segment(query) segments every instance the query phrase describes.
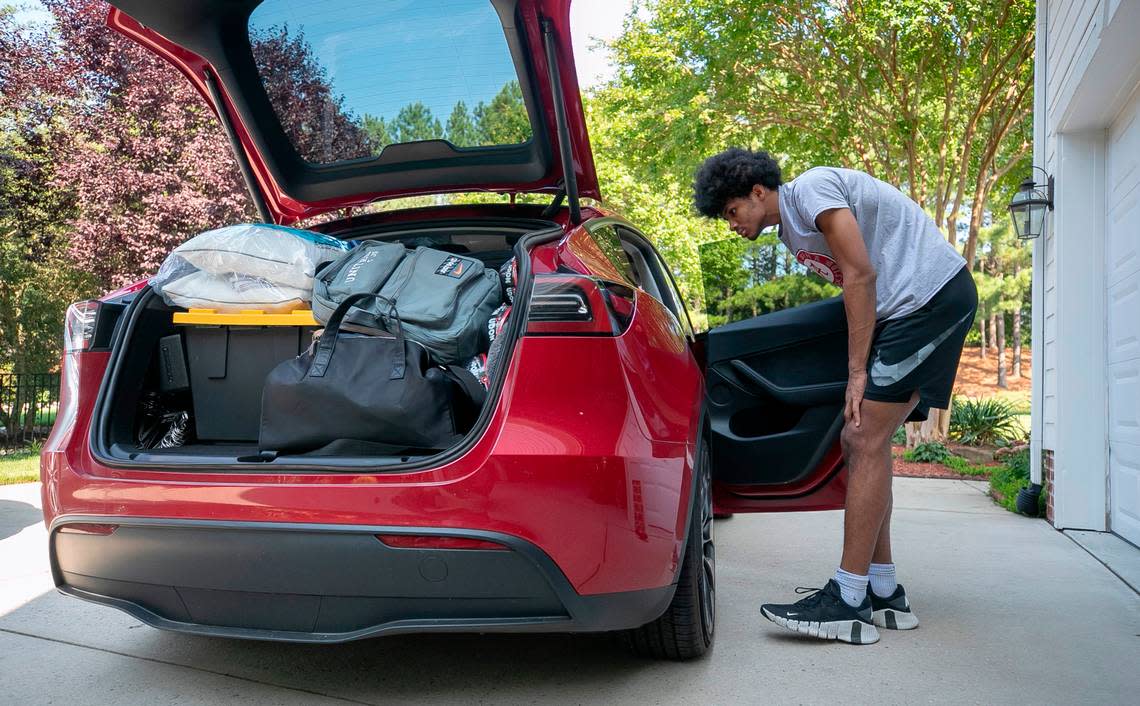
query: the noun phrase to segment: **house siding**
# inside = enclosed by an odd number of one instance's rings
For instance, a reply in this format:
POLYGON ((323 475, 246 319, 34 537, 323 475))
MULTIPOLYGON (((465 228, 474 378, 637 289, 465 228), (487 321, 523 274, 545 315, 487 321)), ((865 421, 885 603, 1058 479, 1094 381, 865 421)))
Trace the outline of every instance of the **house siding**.
POLYGON ((1140 229, 1140 75, 1140 0, 1038 0, 1037 55, 1035 86, 1034 164, 1056 178, 1055 206, 1042 237, 1034 242, 1033 347, 1033 478, 1048 488, 1050 520, 1058 527, 1117 531, 1126 537, 1140 538, 1140 229))

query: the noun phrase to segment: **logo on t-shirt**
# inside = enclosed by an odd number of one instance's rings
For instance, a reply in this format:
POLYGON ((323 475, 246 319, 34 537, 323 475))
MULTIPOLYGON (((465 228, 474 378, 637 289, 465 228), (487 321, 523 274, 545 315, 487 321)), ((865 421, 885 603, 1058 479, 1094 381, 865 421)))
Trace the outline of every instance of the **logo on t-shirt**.
POLYGON ((796 255, 797 261, 805 266, 813 272, 829 282, 841 287, 843 286, 843 274, 835 260, 828 255, 804 250, 799 250, 796 255))

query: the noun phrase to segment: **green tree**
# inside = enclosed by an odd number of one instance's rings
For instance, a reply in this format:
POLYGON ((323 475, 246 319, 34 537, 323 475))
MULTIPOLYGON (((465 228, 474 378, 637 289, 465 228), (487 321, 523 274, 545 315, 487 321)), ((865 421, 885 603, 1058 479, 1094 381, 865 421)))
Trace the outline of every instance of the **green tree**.
POLYGON ((427 140, 442 139, 443 135, 443 128, 438 119, 434 118, 430 109, 423 102, 418 101, 408 104, 401 108, 397 115, 387 126, 390 134, 395 138, 395 142, 404 143, 427 140))
POLYGON ((69 256, 70 220, 78 210, 74 193, 58 182, 56 164, 58 153, 69 148, 68 127, 73 122, 75 106, 74 65, 49 31, 16 24, 12 8, 0 7, 0 53, 9 61, 0 72, 0 220, 0 372, 43 372, 53 369, 58 362, 64 312, 69 302, 90 296, 96 291, 91 277, 83 272, 85 264, 69 256))
POLYGON ((1006 357, 1006 320, 1012 318, 1015 378, 1020 376, 1021 319, 1029 298, 1031 282, 1031 252, 1015 236, 1008 217, 1004 217, 993 226, 981 230, 979 240, 978 270, 974 274, 979 293, 979 320, 983 326, 987 319, 993 322, 990 339, 997 350, 996 369, 996 384, 1001 387, 1006 388, 1011 370, 1006 357))
POLYGON ((516 80, 506 83, 497 95, 488 103, 481 102, 474 108, 474 117, 477 125, 479 145, 505 145, 526 142, 531 136, 531 128, 520 85, 516 80))
POLYGON ((464 101, 460 100, 455 105, 446 125, 446 138, 454 145, 458 147, 469 147, 478 146, 479 135, 476 124, 464 101))
POLYGON ((929 211, 940 228, 969 202, 971 227, 965 251, 971 261, 989 194, 1026 162, 1029 152, 1035 3, 1031 0, 905 0, 790 0, 780 3, 740 2, 736 0, 655 0, 627 20, 624 34, 613 44, 619 77, 601 93, 609 115, 623 123, 623 153, 637 157, 650 177, 671 173, 691 174, 700 158, 731 143, 779 152, 790 174, 817 163, 858 167, 901 188, 929 211))
POLYGON ((385 146, 393 142, 388 124, 383 117, 378 117, 368 114, 364 114, 362 121, 362 127, 367 137, 368 142, 374 155, 379 155, 385 146))

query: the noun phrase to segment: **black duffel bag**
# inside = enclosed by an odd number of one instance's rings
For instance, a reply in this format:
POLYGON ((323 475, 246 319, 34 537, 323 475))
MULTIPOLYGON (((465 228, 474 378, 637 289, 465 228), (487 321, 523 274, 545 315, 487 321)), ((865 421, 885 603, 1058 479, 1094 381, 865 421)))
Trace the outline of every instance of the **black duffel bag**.
POLYGON ((422 345, 406 340, 395 308, 389 304, 385 320, 395 335, 369 335, 340 332, 347 310, 364 299, 380 298, 377 294, 361 293, 346 297, 334 311, 318 341, 304 353, 275 367, 267 376, 263 391, 259 445, 262 456, 307 453, 346 440, 366 443, 362 446, 378 450, 444 449, 460 441, 464 419, 482 404, 485 393, 470 373, 460 368, 443 369, 431 364, 429 354, 422 345))

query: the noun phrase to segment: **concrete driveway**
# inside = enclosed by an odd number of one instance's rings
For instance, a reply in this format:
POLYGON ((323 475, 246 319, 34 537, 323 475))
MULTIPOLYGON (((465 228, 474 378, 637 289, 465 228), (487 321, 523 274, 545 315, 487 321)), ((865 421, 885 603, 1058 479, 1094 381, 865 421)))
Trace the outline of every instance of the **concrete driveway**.
POLYGON ((712 655, 692 664, 657 663, 629 657, 606 636, 447 636, 397 637, 333 646, 281 645, 169 634, 154 630, 119 612, 56 594, 48 572, 37 485, 0 487, 0 703, 56 703, 403 703, 424 701, 462 703, 760 703, 1136 703, 1140 687, 1140 597, 1071 540, 1041 521, 1017 517, 994 506, 984 494, 985 484, 938 480, 898 479, 895 488, 896 561, 923 626, 914 632, 886 632, 877 645, 860 647, 809 640, 781 630, 759 617, 760 600, 791 599, 794 586, 823 584, 837 560, 842 515, 836 512, 739 516, 717 524, 719 565, 718 636, 712 655))

